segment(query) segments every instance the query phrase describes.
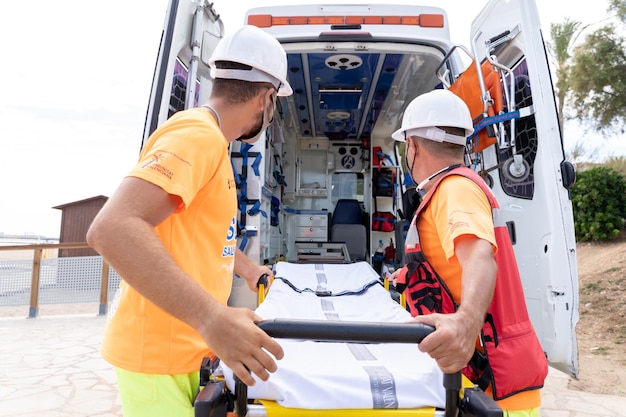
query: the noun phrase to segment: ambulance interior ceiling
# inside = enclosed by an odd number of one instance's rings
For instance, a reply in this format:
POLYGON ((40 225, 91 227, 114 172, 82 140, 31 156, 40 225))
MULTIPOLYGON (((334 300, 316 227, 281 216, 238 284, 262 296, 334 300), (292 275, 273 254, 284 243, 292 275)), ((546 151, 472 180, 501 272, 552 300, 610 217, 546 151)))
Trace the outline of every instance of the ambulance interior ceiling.
POLYGON ((399 116, 411 99, 422 93, 431 90, 440 82, 434 74, 444 55, 436 48, 420 45, 412 45, 412 51, 402 50, 394 43, 376 43, 363 47, 363 43, 358 43, 360 49, 356 49, 357 43, 335 44, 330 49, 328 44, 319 43, 319 48, 312 48, 309 42, 306 52, 294 45, 284 43, 288 60, 288 75, 294 94, 283 102, 287 107, 300 136, 304 138, 326 137, 332 140, 356 140, 373 137, 389 137, 399 124, 399 116))

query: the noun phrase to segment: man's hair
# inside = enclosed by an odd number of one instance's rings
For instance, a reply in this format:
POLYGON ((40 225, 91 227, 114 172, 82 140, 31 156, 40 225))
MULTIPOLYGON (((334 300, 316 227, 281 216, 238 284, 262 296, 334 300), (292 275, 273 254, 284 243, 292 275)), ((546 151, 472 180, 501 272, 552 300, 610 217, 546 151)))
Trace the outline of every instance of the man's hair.
MULTIPOLYGON (((464 158, 465 152, 465 146, 447 142, 439 142, 417 136, 419 142, 431 153, 436 155, 457 158, 464 158)), ((458 136, 465 136, 465 129, 456 127, 446 127, 436 126, 447 133, 458 136)))
MULTIPOLYGON (((211 96, 225 99, 228 104, 239 104, 244 103, 250 100, 261 92, 269 87, 273 87, 272 83, 264 82, 252 82, 235 79, 217 78, 213 80, 211 96)), ((223 69, 252 70, 252 67, 244 64, 228 61, 215 61, 216 68, 223 69)))

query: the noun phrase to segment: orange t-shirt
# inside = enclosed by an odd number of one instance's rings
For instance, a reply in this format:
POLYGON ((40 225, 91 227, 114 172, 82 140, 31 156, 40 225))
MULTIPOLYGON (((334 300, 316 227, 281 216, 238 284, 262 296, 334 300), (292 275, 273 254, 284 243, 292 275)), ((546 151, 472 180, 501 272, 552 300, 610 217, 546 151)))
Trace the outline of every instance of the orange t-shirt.
POLYGON ((495 253, 497 251, 491 207, 487 198, 484 193, 472 180, 456 175, 452 175, 442 180, 431 199, 427 207, 422 211, 418 220, 418 225, 420 243, 423 253, 433 268, 445 282, 453 296, 455 303, 461 303, 461 278, 462 270, 454 251, 454 240, 465 235, 472 235, 480 239, 484 239, 492 244, 495 253))
MULTIPOLYGON (((237 212, 236 187, 229 155, 228 143, 209 112, 203 109, 192 109, 177 113, 153 133, 141 151, 138 164, 128 175, 143 179, 180 198, 182 203, 173 214, 155 228, 157 234, 179 266, 217 300, 225 305, 231 292, 236 246, 236 218, 237 212)), ((211 353, 199 334, 191 327, 168 314, 145 298, 122 280, 118 296, 113 303, 105 332, 102 348, 103 357, 115 366, 134 372, 161 374, 189 373, 199 369, 202 358, 211 353)))
MULTIPOLYGON (((462 236, 472 235, 490 242, 494 250, 494 256, 497 250, 491 206, 483 191, 470 179, 456 175, 451 175, 441 181, 429 204, 420 215, 418 222, 420 245, 425 256, 433 268, 446 283, 457 305, 461 301, 462 285, 461 280, 462 270, 454 251, 454 243, 456 239, 462 236)), ((539 407, 541 403, 540 390, 531 390, 514 395, 498 402, 501 408, 508 410, 521 410, 539 407)), ((490 387, 485 391, 491 396, 490 387)))

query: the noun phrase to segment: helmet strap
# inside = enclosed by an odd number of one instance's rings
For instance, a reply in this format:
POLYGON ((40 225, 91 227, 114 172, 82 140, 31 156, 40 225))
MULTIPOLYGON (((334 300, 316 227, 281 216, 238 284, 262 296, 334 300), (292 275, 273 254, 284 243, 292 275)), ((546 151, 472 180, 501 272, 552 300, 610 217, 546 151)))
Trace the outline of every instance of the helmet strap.
POLYGON ((423 127, 419 128, 409 129, 406 133, 407 136, 417 136, 437 142, 447 142, 460 145, 465 145, 467 140, 466 137, 449 134, 443 130, 437 127, 423 127))

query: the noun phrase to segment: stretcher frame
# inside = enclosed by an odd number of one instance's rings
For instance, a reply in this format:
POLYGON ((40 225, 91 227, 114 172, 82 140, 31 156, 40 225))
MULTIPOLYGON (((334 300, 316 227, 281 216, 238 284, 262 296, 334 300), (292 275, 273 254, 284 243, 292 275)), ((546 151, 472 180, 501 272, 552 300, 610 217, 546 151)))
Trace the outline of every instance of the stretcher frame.
MULTIPOLYGON (((470 382, 459 372, 452 374, 444 374, 443 382, 446 393, 444 410, 428 407, 412 409, 356 409, 322 410, 298 409, 284 407, 275 402, 261 399, 249 399, 246 385, 235 376, 234 392, 227 388, 224 379, 215 374, 219 364, 219 358, 204 358, 200 370, 200 389, 194 401, 194 409, 195 417, 254 417, 295 416, 390 417, 404 416, 421 417, 433 416, 440 417, 502 417, 502 411, 495 401, 470 382)), ((433 327, 415 323, 363 322, 307 320, 299 319, 272 319, 259 322, 258 326, 269 335, 276 338, 311 340, 322 342, 367 343, 419 343, 429 334, 434 331, 433 327)), ((266 276, 262 276, 257 285, 259 289, 259 304, 264 301, 265 288, 268 284, 266 276)))

